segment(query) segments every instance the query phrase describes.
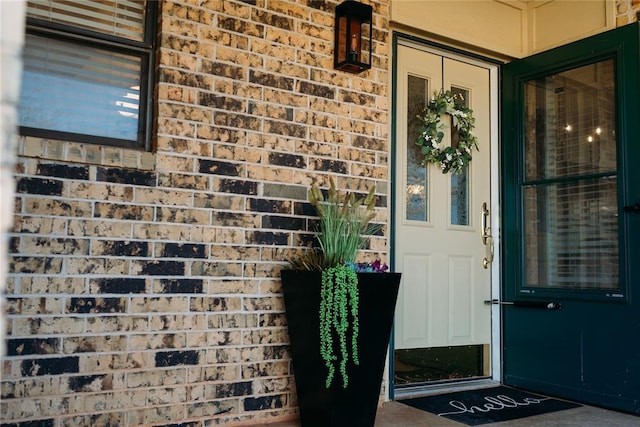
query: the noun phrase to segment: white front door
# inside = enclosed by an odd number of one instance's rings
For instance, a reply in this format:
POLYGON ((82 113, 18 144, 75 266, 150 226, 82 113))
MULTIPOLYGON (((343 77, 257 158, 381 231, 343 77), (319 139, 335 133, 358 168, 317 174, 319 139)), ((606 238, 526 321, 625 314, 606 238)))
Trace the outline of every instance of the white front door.
MULTIPOLYGON (((396 313, 394 363, 396 385, 468 378, 486 378, 491 376, 491 347, 492 339, 491 306, 484 303, 492 297, 492 265, 487 263, 491 239, 481 239, 484 228, 494 223, 491 178, 492 129, 492 68, 466 59, 399 43, 397 50, 396 85, 395 92, 396 112, 394 204, 394 269, 404 273, 396 313), (415 143, 418 134, 419 122, 416 117, 434 93, 444 89, 462 95, 476 120, 473 132, 478 138, 479 151, 474 151, 470 165, 460 174, 444 173, 434 164, 422 165, 419 148, 415 143)), ((446 124, 444 143, 451 144, 452 134, 451 117, 445 114, 441 118, 446 124)))

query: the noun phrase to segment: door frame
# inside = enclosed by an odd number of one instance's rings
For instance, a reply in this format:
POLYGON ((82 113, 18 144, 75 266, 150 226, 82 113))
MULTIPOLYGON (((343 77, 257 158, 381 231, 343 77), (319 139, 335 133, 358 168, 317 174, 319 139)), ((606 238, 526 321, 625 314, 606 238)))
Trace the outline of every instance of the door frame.
MULTIPOLYGON (((490 125, 490 162, 491 166, 490 177, 491 210, 490 225, 494 241, 494 260, 490 267, 491 271, 491 300, 499 300, 501 293, 501 215, 501 194, 500 133, 500 67, 502 62, 470 52, 396 31, 392 33, 392 81, 390 94, 391 102, 391 118, 390 141, 391 145, 390 168, 390 184, 396 181, 397 140, 396 136, 398 119, 396 98, 397 86, 397 51, 399 45, 413 48, 461 61, 488 69, 489 73, 490 125)), ((502 378, 502 345, 501 312, 499 305, 491 304, 491 378, 441 383, 405 388, 400 392, 396 389, 394 379, 394 341, 393 330, 389 347, 388 398, 393 400, 397 397, 406 397, 417 394, 423 395, 429 393, 470 388, 476 388, 500 383, 502 378)), ((390 265, 394 269, 396 239, 395 224, 397 210, 395 193, 390 187, 390 265)))

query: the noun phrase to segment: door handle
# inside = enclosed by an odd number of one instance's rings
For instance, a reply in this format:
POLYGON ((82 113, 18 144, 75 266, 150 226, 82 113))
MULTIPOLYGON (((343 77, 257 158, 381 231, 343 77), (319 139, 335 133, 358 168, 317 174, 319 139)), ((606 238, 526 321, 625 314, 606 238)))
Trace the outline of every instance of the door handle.
POLYGON ((482 206, 481 215, 481 240, 485 247, 485 256, 482 262, 484 268, 487 269, 493 261, 494 257, 494 244, 492 235, 491 230, 489 218, 490 212, 488 207, 487 202, 483 202, 482 206))
POLYGON ((639 202, 632 205, 625 206, 624 209, 625 211, 633 213, 640 213, 640 202, 639 202))
POLYGON ((485 300, 484 303, 488 305, 494 304, 497 305, 508 305, 516 307, 531 308, 535 308, 551 310, 559 310, 562 308, 562 304, 558 302, 542 301, 502 301, 495 299, 491 300, 485 300))

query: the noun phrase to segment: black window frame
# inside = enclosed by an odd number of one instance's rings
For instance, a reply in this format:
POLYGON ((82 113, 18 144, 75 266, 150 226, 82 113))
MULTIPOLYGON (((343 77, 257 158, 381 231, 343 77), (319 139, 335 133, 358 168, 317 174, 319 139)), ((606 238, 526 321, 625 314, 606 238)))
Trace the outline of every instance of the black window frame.
POLYGON ((19 135, 117 147, 148 151, 152 151, 152 135, 154 119, 154 92, 156 80, 156 64, 155 66, 158 10, 161 2, 154 0, 146 0, 143 40, 139 41, 116 36, 56 22, 26 16, 26 34, 62 41, 137 57, 141 59, 139 113, 137 135, 136 141, 100 136, 67 132, 23 126, 19 126, 19 135))

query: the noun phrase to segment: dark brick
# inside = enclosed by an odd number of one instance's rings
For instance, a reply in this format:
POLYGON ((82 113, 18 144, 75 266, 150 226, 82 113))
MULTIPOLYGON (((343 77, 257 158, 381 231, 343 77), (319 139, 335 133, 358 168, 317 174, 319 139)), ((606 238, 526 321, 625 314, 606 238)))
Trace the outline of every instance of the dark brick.
POLYGON ((252 231, 247 233, 247 239, 248 243, 252 244, 273 245, 288 245, 288 234, 284 233, 279 233, 259 231, 252 231))
POLYGON ((218 19, 218 27, 224 29, 236 32, 245 35, 249 35, 259 37, 263 37, 264 33, 264 25, 257 25, 241 20, 229 17, 222 17, 218 19))
POLYGON ((69 179, 82 180, 89 180, 89 170, 87 166, 72 166, 57 164, 40 164, 37 168, 37 173, 38 175, 69 179))
POLYGON ((265 199, 249 199, 249 210, 257 212, 282 213, 290 213, 290 202, 288 201, 265 199))
POLYGON ((381 151, 385 151, 387 148, 386 144, 386 140, 373 138, 369 136, 359 135, 355 135, 352 141, 353 147, 366 149, 370 150, 381 151))
POLYGON ((132 169, 114 168, 107 168, 99 167, 97 170, 97 181, 102 181, 114 183, 134 185, 154 187, 156 186, 156 176, 155 172, 141 171, 132 169))
POLYGON ((248 226, 254 216, 246 214, 231 212, 214 212, 214 225, 220 225, 230 227, 237 227, 248 226))
POLYGON ((198 105, 226 110, 227 111, 232 111, 241 112, 245 110, 245 106, 243 101, 233 98, 205 92, 200 92, 198 95, 198 105))
POLYGON ((9 253, 13 253, 16 254, 20 252, 19 248, 20 242, 20 238, 18 237, 11 237, 9 240, 9 253))
POLYGON ((208 74, 218 76, 225 77, 236 80, 245 80, 243 67, 241 67, 224 63, 215 62, 211 61, 203 60, 201 67, 201 73, 208 74))
POLYGON ((149 243, 140 241, 104 241, 103 246, 102 255, 126 256, 131 257, 147 257, 149 253, 149 243))
MULTIPOLYGON (((69 388, 75 392, 91 392, 95 391, 91 384, 99 380, 101 384, 106 375, 88 375, 86 376, 81 376, 69 377, 68 382, 69 388)), ((99 388, 102 389, 102 387, 99 388)))
POLYGON ((219 189, 220 192, 231 193, 245 195, 253 195, 257 194, 257 183, 252 181, 248 181, 228 179, 221 179, 219 189))
POLYGON ((244 399, 244 411, 254 411, 281 408, 285 405, 286 401, 286 397, 282 395, 277 396, 268 396, 256 398, 248 398, 244 399))
POLYGON ((303 230, 306 222, 303 218, 290 217, 280 216, 262 216, 262 228, 273 229, 299 230, 303 230))
POLYGON ((165 243, 162 253, 162 257, 185 258, 206 258, 206 245, 202 244, 194 244, 172 243, 165 243))
POLYGON ((29 274, 33 273, 48 274, 58 274, 62 272, 62 258, 58 257, 34 257, 12 257, 10 266, 12 273, 18 273, 29 274))
POLYGON ((357 105, 375 105, 375 97, 371 95, 354 92, 342 91, 341 94, 343 102, 348 102, 353 103, 357 105))
POLYGON ((202 280, 194 279, 166 279, 160 281, 162 288, 161 293, 192 294, 199 293, 203 293, 203 284, 202 280))
POLYGON ((302 81, 298 83, 298 92, 305 94, 324 98, 329 99, 335 99, 335 89, 329 86, 316 84, 308 82, 302 81))
POLYGON ((199 363, 199 359, 198 352, 194 350, 187 350, 185 351, 180 351, 160 352, 156 354, 155 359, 156 367, 165 367, 181 365, 196 365, 199 363))
MULTIPOLYGON (((163 82, 186 86, 193 88, 209 89, 210 83, 206 75, 198 75, 188 72, 181 72, 177 70, 161 68, 159 75, 160 82, 163 82)), ((174 38, 173 38, 170 40, 179 40, 174 38)))
POLYGON ((294 80, 291 78, 284 77, 277 75, 268 73, 264 73, 259 71, 254 70, 250 70, 249 81, 258 85, 262 86, 266 86, 291 91, 294 87, 294 80))
POLYGON ((79 369, 79 358, 74 356, 75 357, 49 358, 39 358, 35 360, 26 360, 22 362, 21 367, 22 376, 58 375, 68 373, 78 373, 79 369))
MULTIPOLYGON (((312 248, 318 248, 320 247, 319 243, 315 234, 296 234, 297 241, 295 242, 295 246, 300 246, 312 248)), ((313 228, 309 230, 316 230, 313 228)))
POLYGON ((289 352, 289 346, 264 346, 263 349, 263 354, 264 360, 282 360, 286 358, 290 357, 289 352))
POLYGON ((278 28, 287 31, 295 31, 294 26, 294 22, 292 18, 286 17, 279 15, 272 14, 260 9, 253 9, 253 21, 258 22, 278 28))
POLYGON ((142 206, 123 204, 107 203, 97 202, 95 205, 94 214, 94 218, 108 218, 126 220, 136 220, 140 221, 145 220, 145 216, 150 219, 151 208, 142 206))
POLYGON ((52 179, 34 178, 20 178, 17 184, 17 192, 20 193, 61 196, 62 192, 62 188, 63 186, 62 181, 52 179))
POLYGON ((215 387, 215 394, 216 398, 225 398, 232 397, 249 395, 253 394, 252 386, 252 382, 247 381, 247 382, 232 383, 226 384, 217 384, 215 387))
POLYGON ((318 159, 313 162, 314 165, 313 169, 317 171, 324 171, 338 173, 343 174, 347 174, 348 169, 347 168, 347 164, 344 162, 339 160, 323 159, 318 159))
POLYGON ((3 427, 54 427, 55 419, 43 419, 45 420, 25 421, 14 423, 1 423, 0 425, 3 427))
POLYGON ((100 412, 82 415, 71 416, 62 418, 59 426, 76 426, 109 427, 124 426, 128 424, 125 421, 127 417, 124 408, 117 412, 100 412))
POLYGON ((317 216, 317 212, 314 206, 307 202, 296 202, 294 205, 294 212, 296 215, 313 216, 317 216))
POLYGON ((273 165, 293 167, 296 168, 306 168, 306 162, 304 157, 299 155, 280 153, 270 153, 269 158, 269 163, 273 165))
POLYGON ((41 339, 35 338, 29 339, 7 339, 7 355, 10 356, 30 355, 37 354, 55 354, 59 346, 59 340, 52 338, 41 339))
POLYGON ((217 112, 214 117, 214 124, 220 127, 229 127, 247 130, 260 131, 262 126, 262 119, 242 114, 238 114, 227 112, 217 112))
POLYGON ((81 314, 92 313, 119 313, 126 312, 126 300, 123 298, 70 298, 67 309, 69 313, 77 313, 81 314))
POLYGON ((228 162, 211 160, 200 160, 199 165, 199 172, 202 173, 230 176, 238 176, 242 173, 242 168, 241 164, 228 162))
POLYGON ((146 288, 145 279, 139 278, 107 278, 103 279, 97 279, 93 281, 97 286, 100 293, 111 294, 121 294, 140 293, 144 293, 146 288))
POLYGON ((154 261, 148 263, 144 265, 142 270, 142 274, 155 275, 177 275, 181 276, 184 275, 185 267, 184 262, 172 261, 154 261))
POLYGON ((311 0, 308 2, 308 6, 315 9, 326 12, 334 12, 334 3, 326 0, 311 0))
POLYGON ((198 427, 202 425, 200 422, 196 422, 194 421, 192 422, 188 422, 176 424, 164 424, 163 427, 198 427))
POLYGON ((291 122, 284 122, 269 120, 265 120, 265 132, 281 135, 304 139, 307 134, 307 129, 305 126, 289 123, 291 122))

